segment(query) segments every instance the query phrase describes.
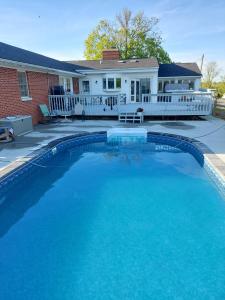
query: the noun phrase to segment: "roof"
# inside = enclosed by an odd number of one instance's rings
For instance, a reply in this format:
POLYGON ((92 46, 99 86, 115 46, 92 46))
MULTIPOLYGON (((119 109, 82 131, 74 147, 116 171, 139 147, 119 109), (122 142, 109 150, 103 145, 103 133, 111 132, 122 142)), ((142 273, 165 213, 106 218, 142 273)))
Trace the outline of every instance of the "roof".
POLYGON ((201 73, 196 63, 185 63, 159 64, 156 58, 128 59, 130 60, 78 60, 66 62, 61 61, 39 54, 26 50, 10 45, 0 42, 0 59, 4 59, 10 61, 34 65, 45 68, 69 72, 75 73, 79 73, 79 71, 94 71, 112 69, 119 69, 123 70, 128 69, 159 68, 159 77, 194 76, 201 76, 201 73))
POLYGON ((158 62, 156 58, 146 58, 144 59, 139 59, 119 60, 115 60, 117 59, 111 60, 82 60, 68 61, 68 63, 77 65, 78 66, 78 70, 84 70, 82 71, 88 70, 92 71, 96 70, 109 69, 123 69, 144 68, 152 68, 156 67, 157 68, 159 67, 158 62))
POLYGON ((158 76, 161 77, 170 77, 189 76, 202 76, 201 72, 196 63, 172 63, 170 64, 160 64, 159 67, 159 71, 158 76))
POLYGON ((0 59, 3 59, 11 61, 29 64, 38 66, 46 68, 54 69, 68 72, 72 72, 77 73, 76 66, 68 63, 64 62, 42 55, 26 50, 13 46, 0 42, 0 59))

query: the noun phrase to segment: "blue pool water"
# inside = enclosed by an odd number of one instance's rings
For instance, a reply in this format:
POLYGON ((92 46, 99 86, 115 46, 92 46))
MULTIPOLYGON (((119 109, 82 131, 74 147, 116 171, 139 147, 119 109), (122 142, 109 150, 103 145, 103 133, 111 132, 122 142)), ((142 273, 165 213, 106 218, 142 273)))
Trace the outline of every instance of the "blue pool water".
POLYGON ((0 299, 29 300, 61 299, 66 300, 155 299, 225 299, 225 202, 203 169, 191 155, 167 146, 151 143, 140 145, 110 146, 103 142, 71 149, 57 155, 43 168, 38 168, 37 172, 13 188, 5 197, 5 201, 0 207, 0 299))

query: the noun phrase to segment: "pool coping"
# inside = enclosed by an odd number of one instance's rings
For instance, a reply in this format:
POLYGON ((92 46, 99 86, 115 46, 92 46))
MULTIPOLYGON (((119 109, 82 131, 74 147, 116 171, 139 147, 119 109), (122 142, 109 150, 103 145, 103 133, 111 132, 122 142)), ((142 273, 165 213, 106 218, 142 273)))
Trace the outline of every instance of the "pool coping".
MULTIPOLYGON (((203 143, 198 140, 180 135, 160 132, 148 131, 148 136, 152 136, 162 138, 167 138, 180 141, 177 146, 187 143, 195 147, 203 156, 204 161, 203 163, 205 168, 214 181, 221 187, 222 185, 222 189, 225 190, 225 163, 207 146, 203 143)), ((0 171, 0 184, 13 174, 24 167, 29 164, 33 164, 34 165, 36 161, 40 160, 40 158, 51 151, 56 147, 73 140, 96 136, 105 136, 107 133, 107 131, 97 131, 93 132, 85 132, 79 133, 56 139, 50 142, 46 145, 34 151, 29 155, 22 158, 16 160, 8 165, 0 171)))

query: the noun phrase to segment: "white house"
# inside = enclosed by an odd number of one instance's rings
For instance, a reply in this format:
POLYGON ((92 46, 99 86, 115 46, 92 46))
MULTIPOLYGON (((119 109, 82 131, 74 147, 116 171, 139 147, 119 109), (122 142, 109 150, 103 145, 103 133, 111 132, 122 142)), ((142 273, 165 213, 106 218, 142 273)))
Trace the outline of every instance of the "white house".
POLYGON ((113 93, 119 93, 126 94, 127 99, 127 103, 142 102, 142 94, 154 94, 166 92, 166 84, 174 84, 179 85, 186 84, 188 90, 193 90, 198 91, 200 86, 201 77, 201 73, 196 63, 159 64, 156 58, 122 60, 120 59, 118 50, 113 49, 103 51, 103 56, 102 60, 69 61, 74 64, 79 72, 85 75, 85 77, 79 80, 80 92, 84 94, 101 95, 109 95, 113 93))
POLYGON ((196 63, 182 63, 158 64, 157 58, 134 59, 122 60, 117 49, 103 50, 102 60, 92 60, 70 61, 68 63, 73 64, 76 70, 83 75, 79 79, 79 98, 73 100, 80 104, 80 110, 78 105, 77 113, 83 111, 86 115, 115 116, 122 112, 135 112, 137 108, 142 107, 145 115, 207 115, 211 113, 212 103, 210 94, 199 91, 202 75, 196 63))
POLYGON ((213 102, 211 93, 200 91, 201 73, 196 63, 181 63, 159 64, 156 58, 151 58, 122 60, 117 49, 103 50, 102 60, 88 60, 64 62, 60 61, 29 51, 0 42, 0 117, 22 114, 31 114, 35 124, 42 119, 38 105, 42 103, 48 104, 51 111, 56 115, 79 115, 84 114, 92 116, 117 116, 123 113, 129 112, 133 113, 142 108, 145 116, 159 115, 207 115, 211 114, 213 102))

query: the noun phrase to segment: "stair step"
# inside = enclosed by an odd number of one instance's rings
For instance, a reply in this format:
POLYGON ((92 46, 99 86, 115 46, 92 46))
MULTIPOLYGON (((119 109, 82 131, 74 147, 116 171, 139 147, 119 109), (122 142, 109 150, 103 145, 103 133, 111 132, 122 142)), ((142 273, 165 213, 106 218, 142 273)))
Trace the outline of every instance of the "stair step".
POLYGON ((142 113, 141 115, 136 113, 126 112, 128 113, 119 113, 118 118, 120 122, 125 122, 126 124, 127 120, 129 122, 134 122, 132 123, 137 122, 142 123, 144 121, 144 117, 142 113))

